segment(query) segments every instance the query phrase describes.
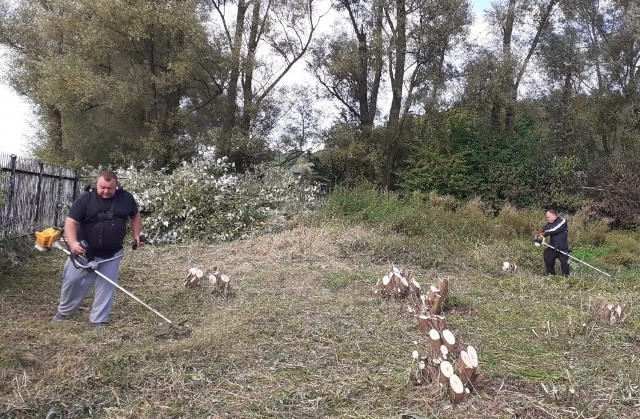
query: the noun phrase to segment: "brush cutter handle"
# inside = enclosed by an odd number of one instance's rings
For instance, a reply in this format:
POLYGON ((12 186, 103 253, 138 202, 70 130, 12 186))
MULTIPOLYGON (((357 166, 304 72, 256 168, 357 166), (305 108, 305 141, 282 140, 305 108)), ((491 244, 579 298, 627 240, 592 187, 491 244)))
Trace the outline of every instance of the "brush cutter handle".
POLYGON ((611 277, 611 275, 591 265, 586 262, 579 259, 573 256, 568 253, 561 250, 547 243, 544 240, 540 242, 543 245, 567 256, 572 259, 589 267, 607 276, 607 277, 611 277))
MULTIPOLYGON (((147 242, 146 241, 146 236, 142 234, 141 234, 139 238, 140 242, 141 243, 147 242)), ((138 245, 135 241, 132 245, 132 250, 136 250, 138 246, 138 245)))
MULTIPOLYGON (((75 268, 79 269, 83 269, 93 271, 97 269, 98 265, 96 262, 89 262, 84 256, 80 255, 76 255, 72 253, 70 249, 63 247, 59 242, 55 242, 52 247, 61 250, 68 255, 75 268)), ((85 247, 81 241, 81 246, 85 247)))

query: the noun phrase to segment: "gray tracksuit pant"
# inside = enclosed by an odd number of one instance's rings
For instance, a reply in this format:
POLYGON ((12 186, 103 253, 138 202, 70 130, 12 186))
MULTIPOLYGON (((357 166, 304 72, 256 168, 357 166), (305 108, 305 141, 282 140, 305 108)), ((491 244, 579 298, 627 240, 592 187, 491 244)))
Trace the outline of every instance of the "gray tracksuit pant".
MULTIPOLYGON (((61 296, 58 308, 58 312, 63 315, 71 315, 77 312, 94 284, 95 284, 95 289, 90 318, 91 323, 104 323, 108 322, 110 312, 114 301, 116 288, 114 286, 94 272, 90 272, 84 269, 77 269, 68 257, 63 270, 63 283, 61 289, 61 296)), ((102 258, 96 257, 93 259, 98 265, 97 270, 110 279, 117 283, 119 276, 120 263, 122 258, 117 256, 122 255, 122 250, 115 255, 115 259, 104 262, 102 258)))

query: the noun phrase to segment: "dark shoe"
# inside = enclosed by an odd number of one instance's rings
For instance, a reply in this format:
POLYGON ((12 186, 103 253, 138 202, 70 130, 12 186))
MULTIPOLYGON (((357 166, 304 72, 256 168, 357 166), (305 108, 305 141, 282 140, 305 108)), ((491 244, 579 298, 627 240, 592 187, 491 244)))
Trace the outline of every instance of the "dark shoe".
POLYGON ((92 323, 92 327, 95 329, 104 329, 109 324, 106 322, 102 322, 100 323, 92 323))
POLYGON ((51 322, 53 323, 57 323, 61 322, 66 321, 69 319, 69 316, 63 315, 61 313, 57 312, 55 316, 52 318, 51 322))

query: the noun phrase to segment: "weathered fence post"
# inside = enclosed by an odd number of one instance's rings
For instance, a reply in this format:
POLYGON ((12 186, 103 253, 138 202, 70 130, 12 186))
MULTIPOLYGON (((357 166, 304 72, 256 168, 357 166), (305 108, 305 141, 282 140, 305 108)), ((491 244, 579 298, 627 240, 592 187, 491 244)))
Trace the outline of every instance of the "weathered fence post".
POLYGON ((40 203, 41 193, 42 189, 43 173, 44 165, 42 161, 38 161, 38 179, 36 188, 35 203, 34 209, 33 222, 36 223, 39 221, 40 203))
POLYGON ((13 206, 12 203, 14 196, 15 190, 16 168, 17 154, 10 154, 11 161, 10 166, 10 175, 9 188, 8 199, 6 205, 7 208, 9 208, 8 218, 11 219, 12 210, 13 206))

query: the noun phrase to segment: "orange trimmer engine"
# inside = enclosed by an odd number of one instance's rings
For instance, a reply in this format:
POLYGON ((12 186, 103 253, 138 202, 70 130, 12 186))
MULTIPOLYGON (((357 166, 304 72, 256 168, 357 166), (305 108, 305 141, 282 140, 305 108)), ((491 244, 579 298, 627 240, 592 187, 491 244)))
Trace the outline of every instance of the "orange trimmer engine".
POLYGON ((35 232, 36 239, 35 244, 36 249, 42 251, 46 251, 50 250, 55 242, 59 240, 62 236, 62 230, 57 227, 50 227, 40 231, 35 232))

